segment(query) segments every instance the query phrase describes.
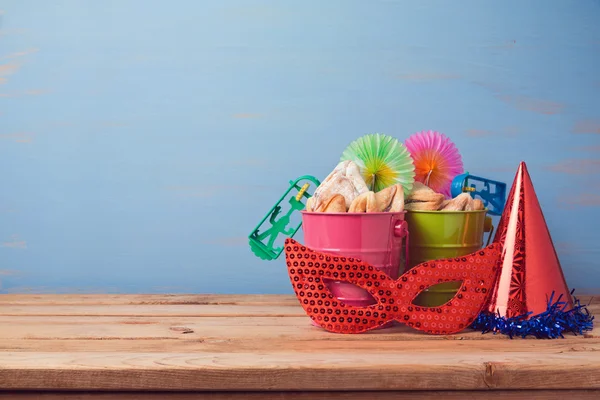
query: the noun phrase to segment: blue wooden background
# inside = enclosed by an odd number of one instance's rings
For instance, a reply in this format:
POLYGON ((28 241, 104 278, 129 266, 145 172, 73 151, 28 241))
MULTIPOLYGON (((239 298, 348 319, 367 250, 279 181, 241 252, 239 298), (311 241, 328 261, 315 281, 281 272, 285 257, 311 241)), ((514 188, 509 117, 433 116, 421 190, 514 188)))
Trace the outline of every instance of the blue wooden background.
POLYGON ((596 0, 415 1, 337 0, 273 1, 245 0, 125 0, 81 1, 2 0, 0 8, 0 292, 191 292, 292 293, 283 261, 263 262, 250 253, 245 237, 286 188, 288 180, 307 173, 322 178, 333 168, 346 144, 365 133, 382 132, 404 140, 410 133, 426 129, 442 130, 457 143, 469 172, 512 183, 519 161, 526 160, 570 287, 581 290, 600 288, 600 176, 600 2, 596 0))

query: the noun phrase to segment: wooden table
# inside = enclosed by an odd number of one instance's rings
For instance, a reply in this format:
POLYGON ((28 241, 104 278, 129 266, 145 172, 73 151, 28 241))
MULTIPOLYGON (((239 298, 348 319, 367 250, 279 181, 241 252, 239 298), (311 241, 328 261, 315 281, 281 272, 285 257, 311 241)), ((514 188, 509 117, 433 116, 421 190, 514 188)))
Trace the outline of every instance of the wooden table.
MULTIPOLYGON (((326 399, 426 399, 485 398, 493 390, 502 398, 556 399, 600 399, 600 327, 582 336, 554 340, 514 339, 468 331, 454 336, 430 336, 399 326, 371 333, 352 335, 331 334, 312 326, 293 296, 268 295, 0 295, 0 399, 162 399, 326 399)), ((600 316, 600 304, 592 302, 589 310, 600 316)), ((589 303, 590 296, 581 299, 589 303)))

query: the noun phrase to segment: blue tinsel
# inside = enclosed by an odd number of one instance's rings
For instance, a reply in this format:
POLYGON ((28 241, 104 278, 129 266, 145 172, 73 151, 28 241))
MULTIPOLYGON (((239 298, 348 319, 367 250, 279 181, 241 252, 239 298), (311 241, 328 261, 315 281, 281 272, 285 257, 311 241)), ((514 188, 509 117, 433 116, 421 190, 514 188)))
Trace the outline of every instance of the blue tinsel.
POLYGON ((569 310, 565 310, 567 306, 567 302, 561 301, 562 295, 558 298, 556 302, 553 303, 554 291, 548 301, 547 311, 535 316, 531 316, 532 312, 519 316, 508 318, 487 311, 480 313, 470 327, 475 330, 481 330, 483 334, 490 332, 508 335, 511 339, 514 337, 520 337, 524 338, 531 335, 539 339, 554 339, 559 337, 564 338, 563 333, 571 332, 576 335, 592 329, 594 317, 590 314, 585 305, 581 305, 579 300, 574 298, 574 307, 569 310))

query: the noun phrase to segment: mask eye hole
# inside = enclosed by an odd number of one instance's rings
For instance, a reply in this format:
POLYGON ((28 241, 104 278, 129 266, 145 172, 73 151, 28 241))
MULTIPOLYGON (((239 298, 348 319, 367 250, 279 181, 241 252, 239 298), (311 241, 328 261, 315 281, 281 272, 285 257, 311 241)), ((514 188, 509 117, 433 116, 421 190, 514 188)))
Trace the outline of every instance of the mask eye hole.
POLYGON ((461 286, 462 281, 452 281, 450 282, 439 283, 429 287, 422 291, 413 299, 412 304, 416 306, 429 307, 438 307, 443 305, 454 298, 461 286))
POLYGON ((364 307, 378 303, 373 296, 366 290, 349 282, 338 281, 325 278, 323 280, 330 293, 339 300, 350 306, 359 307, 364 307))

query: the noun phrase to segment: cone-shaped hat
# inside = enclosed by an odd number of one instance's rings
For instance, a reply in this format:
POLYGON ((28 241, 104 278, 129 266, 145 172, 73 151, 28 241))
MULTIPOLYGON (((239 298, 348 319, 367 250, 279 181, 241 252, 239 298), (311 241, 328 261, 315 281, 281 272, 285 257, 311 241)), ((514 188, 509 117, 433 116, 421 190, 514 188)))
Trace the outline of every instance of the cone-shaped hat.
POLYGON ((521 161, 493 242, 503 244, 501 268, 497 282, 488 306, 489 311, 509 318, 531 312, 535 315, 546 311, 550 297, 554 291, 554 301, 562 294, 562 300, 572 307, 572 300, 544 217, 525 163, 521 161))

